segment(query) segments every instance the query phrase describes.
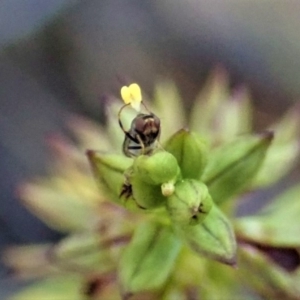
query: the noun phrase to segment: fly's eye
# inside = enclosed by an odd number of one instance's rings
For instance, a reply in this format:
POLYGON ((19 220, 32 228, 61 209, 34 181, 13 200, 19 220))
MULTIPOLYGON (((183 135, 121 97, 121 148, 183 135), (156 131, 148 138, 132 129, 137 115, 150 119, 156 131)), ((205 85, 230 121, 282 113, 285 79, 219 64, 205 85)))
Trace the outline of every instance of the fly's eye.
POLYGON ((145 131, 144 130, 144 129, 146 122, 143 117, 137 117, 135 120, 135 127, 136 131, 141 132, 145 131))
POLYGON ((157 128, 161 127, 160 126, 160 119, 154 115, 153 118, 156 129, 157 128))

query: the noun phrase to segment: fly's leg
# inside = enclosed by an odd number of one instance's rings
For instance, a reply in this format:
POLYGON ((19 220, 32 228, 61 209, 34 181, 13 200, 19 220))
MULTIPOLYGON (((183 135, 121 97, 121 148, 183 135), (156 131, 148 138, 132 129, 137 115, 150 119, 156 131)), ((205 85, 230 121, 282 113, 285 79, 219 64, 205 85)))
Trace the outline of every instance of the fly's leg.
POLYGON ((140 136, 137 134, 136 137, 140 145, 141 149, 141 153, 142 155, 146 154, 145 151, 146 151, 145 146, 140 136))
POLYGON ((121 189, 119 196, 119 198, 123 198, 124 196, 125 201, 129 199, 132 195, 132 186, 130 182, 130 177, 132 173, 132 169, 130 168, 129 170, 125 171, 124 176, 124 182, 121 189))
POLYGON ((123 109, 129 105, 130 104, 124 104, 126 105, 122 106, 118 113, 118 118, 119 126, 120 126, 122 130, 125 134, 128 133, 125 129, 122 122, 121 121, 121 113, 123 109))

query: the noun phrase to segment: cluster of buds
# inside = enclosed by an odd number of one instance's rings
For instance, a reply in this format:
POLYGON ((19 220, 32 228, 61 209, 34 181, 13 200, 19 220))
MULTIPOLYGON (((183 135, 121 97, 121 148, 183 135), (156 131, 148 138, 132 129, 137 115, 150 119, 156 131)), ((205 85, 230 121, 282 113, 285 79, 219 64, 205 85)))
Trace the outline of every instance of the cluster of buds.
MULTIPOLYGON (((128 295, 143 291, 154 290, 165 285, 173 269, 181 248, 186 245, 199 254, 228 265, 236 266, 236 254, 237 248, 235 235, 230 221, 218 206, 243 189, 253 179, 262 163, 273 138, 273 132, 267 132, 258 136, 247 135, 243 136, 220 148, 209 156, 209 149, 206 140, 198 134, 185 129, 180 129, 161 146, 144 155, 142 151, 146 147, 139 147, 140 153, 131 159, 124 156, 93 151, 88 151, 88 156, 96 178, 102 190, 106 190, 115 202, 129 209, 146 215, 143 226, 135 232, 133 238, 122 257, 119 272, 120 283, 124 294, 128 295)), ((127 87, 125 102, 127 106, 132 101, 137 108, 136 96, 129 97, 132 86, 136 92, 137 84, 127 87)), ((141 130, 134 132, 125 132, 133 140, 138 134, 140 143, 147 139, 147 134, 141 130)), ((143 128, 147 131, 147 123, 143 128)), ((142 98, 138 96, 140 103, 142 98)))
POLYGON ((76 147, 62 139, 54 138, 50 144, 56 155, 51 164, 51 175, 23 184, 19 190, 20 196, 26 206, 49 226, 68 235, 58 243, 13 247, 5 251, 4 262, 14 270, 13 274, 23 278, 47 277, 13 297, 14 300, 42 299, 160 299, 164 300, 181 299, 252 299, 252 294, 267 299, 300 299, 299 279, 300 269, 299 216, 300 212, 299 185, 289 188, 254 216, 236 216, 237 200, 247 197, 256 189, 267 188, 285 176, 299 159, 299 135, 300 121, 298 108, 292 109, 266 132, 259 134, 251 133, 252 115, 251 104, 246 89, 241 89, 231 95, 229 91, 227 77, 222 71, 216 70, 197 98, 188 120, 185 116, 183 105, 175 85, 167 81, 158 83, 153 103, 145 105, 139 86, 135 84, 122 88, 121 93, 125 106, 114 100, 109 105, 106 128, 77 117, 70 125, 79 143, 76 147), (87 151, 89 165, 83 153, 87 149, 98 149, 87 151), (91 175, 90 165, 95 177, 91 175))

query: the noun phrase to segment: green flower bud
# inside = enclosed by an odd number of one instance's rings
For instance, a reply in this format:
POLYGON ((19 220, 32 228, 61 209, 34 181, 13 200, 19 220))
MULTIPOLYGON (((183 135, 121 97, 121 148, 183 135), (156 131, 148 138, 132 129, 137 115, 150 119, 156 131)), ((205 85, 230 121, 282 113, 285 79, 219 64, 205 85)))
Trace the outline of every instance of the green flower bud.
POLYGON ((93 151, 89 150, 87 153, 88 158, 92 168, 96 180, 100 187, 102 191, 106 191, 116 202, 119 202, 119 198, 120 192, 124 183, 124 172, 130 167, 132 163, 132 159, 126 157, 122 155, 110 154, 93 151))
POLYGON ((182 177, 185 178, 199 179, 202 173, 207 162, 208 149, 206 143, 197 133, 191 132, 185 129, 181 129, 170 138, 167 142, 164 149, 174 155, 177 160, 179 166, 181 170, 182 177))
POLYGON ((168 197, 167 202, 167 208, 170 214, 171 219, 176 223, 183 225, 194 225, 199 223, 203 221, 206 217, 211 209, 213 204, 212 200, 210 196, 206 185, 202 183, 192 179, 188 179, 180 182, 175 185, 175 191, 172 196, 168 197))
POLYGON ((223 263, 230 265, 236 265, 236 242, 233 230, 229 220, 227 218, 215 204, 213 206, 209 213, 203 222, 194 226, 190 225, 184 226, 176 226, 179 232, 193 250, 198 253, 223 263))
POLYGON ((119 267, 119 277, 122 289, 124 293, 124 300, 126 295, 143 291, 158 290, 165 284, 174 266, 175 261, 177 257, 181 247, 180 241, 173 232, 170 227, 165 226, 152 222, 146 222, 137 228, 131 241, 125 250, 121 259, 119 267))
POLYGON ((133 166, 134 172, 141 180, 149 184, 158 185, 175 180, 180 172, 176 159, 173 155, 165 151, 159 151, 150 156, 142 155, 137 157, 134 162, 133 166))
POLYGON ((161 186, 157 185, 152 185, 148 183, 145 182, 138 177, 140 176, 132 176, 130 180, 132 191, 132 196, 137 205, 141 208, 148 209, 156 208, 165 204, 166 200, 166 199, 163 195, 161 190, 161 186))
POLYGON ((206 167, 203 175, 201 179, 208 187, 212 197, 217 204, 225 201, 232 196, 246 187, 247 184, 250 184, 251 180, 256 174, 262 163, 273 138, 273 133, 268 132, 262 135, 242 137, 217 149, 211 156, 206 167))

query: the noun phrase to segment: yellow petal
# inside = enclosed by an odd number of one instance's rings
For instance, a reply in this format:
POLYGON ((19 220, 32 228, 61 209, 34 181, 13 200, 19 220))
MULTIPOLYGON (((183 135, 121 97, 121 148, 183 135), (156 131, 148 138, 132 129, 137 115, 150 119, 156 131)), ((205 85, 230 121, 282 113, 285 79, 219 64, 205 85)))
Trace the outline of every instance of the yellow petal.
POLYGON ((133 108, 138 111, 140 110, 140 104, 142 100, 141 90, 138 84, 134 83, 128 86, 123 86, 121 89, 121 96, 125 104, 131 104, 132 108, 133 108))
POLYGON ((141 102, 142 100, 141 90, 138 84, 134 83, 129 86, 130 93, 132 97, 132 99, 136 101, 137 102, 141 102))
POLYGON ((127 86, 123 86, 121 89, 121 96, 125 104, 127 104, 131 103, 131 99, 130 92, 129 88, 127 86))

